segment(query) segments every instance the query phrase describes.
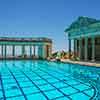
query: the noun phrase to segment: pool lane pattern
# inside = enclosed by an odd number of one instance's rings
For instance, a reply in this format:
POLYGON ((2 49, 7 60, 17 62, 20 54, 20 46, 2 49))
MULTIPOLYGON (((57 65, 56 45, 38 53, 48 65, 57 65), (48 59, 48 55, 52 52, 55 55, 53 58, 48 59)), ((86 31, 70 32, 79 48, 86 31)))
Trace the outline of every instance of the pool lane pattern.
MULTIPOLYGON (((45 64, 41 62, 42 63, 35 64, 35 62, 19 62, 21 63, 13 62, 5 62, 1 63, 0 64, 0 100, 92 100, 93 97, 95 92, 95 88, 94 88, 88 83, 89 82, 85 83, 74 78, 68 73, 64 72, 66 71, 61 70, 58 68, 51 67, 49 66, 45 66, 45 64)), ((48 63, 47 61, 46 63, 48 63)))

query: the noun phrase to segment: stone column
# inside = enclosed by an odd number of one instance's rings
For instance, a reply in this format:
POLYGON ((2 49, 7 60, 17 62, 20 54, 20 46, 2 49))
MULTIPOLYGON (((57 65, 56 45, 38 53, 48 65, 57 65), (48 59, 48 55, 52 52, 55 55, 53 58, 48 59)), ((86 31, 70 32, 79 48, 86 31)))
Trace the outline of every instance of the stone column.
POLYGON ((36 49, 34 44, 33 49, 33 55, 35 58, 35 49, 36 49))
POLYGON ((3 47, 3 45, 1 45, 1 52, 2 58, 4 56, 3 47))
POLYGON ((69 51, 68 49, 69 53, 69 60, 71 57, 71 39, 69 39, 69 51))
POLYGON ((48 50, 49 48, 48 52, 50 58, 52 54, 52 46, 50 44, 48 50))
POLYGON ((74 42, 74 50, 73 48, 74 55, 74 59, 76 54, 75 51, 75 45, 76 47, 75 43, 75 39, 73 40, 74 42))
POLYGON ((92 37, 92 61, 95 61, 95 39, 96 38, 92 37))
POLYGON ((12 54, 14 58, 15 56, 15 45, 13 45, 12 48, 12 54))
POLYGON ((77 39, 74 39, 74 58, 78 57, 77 56, 77 39))
POLYGON ((88 59, 88 37, 85 38, 85 42, 84 47, 85 45, 84 52, 85 50, 84 57, 85 61, 89 60, 88 59))
POLYGON ((30 57, 32 57, 32 46, 30 44, 30 57))
POLYGON ((41 49, 42 49, 40 45, 38 47, 38 56, 40 60, 41 58, 41 51, 42 53, 41 49))
POLYGON ((22 56, 26 55, 25 54, 25 45, 22 45, 22 56))
POLYGON ((46 45, 40 45, 38 49, 38 54, 40 59, 46 59, 47 56, 46 55, 47 51, 48 52, 46 48, 46 45))
POLYGON ((7 51, 6 45, 4 45, 4 56, 6 59, 7 54, 6 56, 7 53, 6 51, 7 51))
POLYGON ((82 39, 79 39, 79 57, 81 61, 82 58, 82 39))
POLYGON ((43 50, 46 50, 43 52, 45 56, 45 58, 49 57, 49 45, 45 45, 43 48, 43 50))
POLYGON ((38 55, 39 59, 42 59, 43 57, 43 47, 44 46, 40 45, 38 47, 38 55))
POLYGON ((43 59, 46 59, 47 57, 47 55, 46 55, 48 51, 45 44, 44 46, 43 44, 42 49, 42 55, 43 59))

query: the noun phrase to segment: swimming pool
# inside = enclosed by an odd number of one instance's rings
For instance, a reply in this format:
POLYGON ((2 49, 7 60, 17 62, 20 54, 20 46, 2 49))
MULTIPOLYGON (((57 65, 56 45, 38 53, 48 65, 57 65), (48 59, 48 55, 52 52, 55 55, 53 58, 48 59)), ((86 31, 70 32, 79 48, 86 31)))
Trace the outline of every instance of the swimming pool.
POLYGON ((69 64, 52 62, 44 61, 32 61, 24 60, 22 61, 0 61, 0 100, 100 100, 100 68, 91 67, 74 64, 69 64))

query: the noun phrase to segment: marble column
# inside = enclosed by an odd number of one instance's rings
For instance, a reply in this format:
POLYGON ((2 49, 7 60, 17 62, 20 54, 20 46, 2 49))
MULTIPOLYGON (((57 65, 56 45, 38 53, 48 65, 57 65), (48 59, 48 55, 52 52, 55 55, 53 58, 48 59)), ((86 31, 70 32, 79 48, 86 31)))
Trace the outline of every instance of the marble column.
POLYGON ((48 51, 46 47, 46 45, 40 45, 38 49, 39 58, 42 59, 46 59, 47 55, 46 55, 48 51))
POLYGON ((32 46, 30 44, 30 57, 32 57, 32 46))
POLYGON ((38 56, 40 60, 42 57, 42 46, 40 44, 38 47, 38 56))
POLYGON ((41 45, 39 45, 38 50, 38 55, 39 59, 42 59, 43 57, 43 46, 41 45))
POLYGON ((79 39, 79 58, 81 61, 82 57, 82 39, 79 39))
POLYGON ((49 46, 48 50, 49 48, 48 53, 49 55, 47 56, 51 57, 52 53, 52 46, 50 44, 49 46))
POLYGON ((69 53, 69 60, 71 57, 71 39, 69 39, 69 51, 68 49, 69 53))
POLYGON ((84 60, 87 61, 88 59, 88 37, 86 37, 85 40, 84 47, 85 45, 84 52, 85 50, 84 55, 84 60))
POLYGON ((74 58, 78 57, 77 56, 77 39, 74 39, 74 58))
POLYGON ((3 45, 1 45, 1 52, 2 58, 4 56, 3 47, 3 45))
POLYGON ((43 50, 42 54, 43 52, 42 56, 43 54, 43 59, 46 59, 47 58, 47 54, 46 56, 47 52, 49 54, 47 49, 45 44, 44 46, 43 44, 43 48, 42 46, 43 50))
POLYGON ((15 57, 15 45, 13 45, 12 48, 12 56, 15 57))
POLYGON ((5 44, 4 46, 4 55, 5 59, 7 55, 7 49, 5 44))
POLYGON ((95 38, 94 37, 90 38, 92 39, 92 61, 95 61, 95 38))
POLYGON ((45 53, 45 58, 49 57, 49 52, 50 48, 49 50, 49 45, 45 45, 44 47, 45 53))
POLYGON ((33 49, 33 55, 35 58, 36 47, 34 44, 33 49))
POLYGON ((22 45, 22 56, 26 55, 25 54, 25 45, 22 45))

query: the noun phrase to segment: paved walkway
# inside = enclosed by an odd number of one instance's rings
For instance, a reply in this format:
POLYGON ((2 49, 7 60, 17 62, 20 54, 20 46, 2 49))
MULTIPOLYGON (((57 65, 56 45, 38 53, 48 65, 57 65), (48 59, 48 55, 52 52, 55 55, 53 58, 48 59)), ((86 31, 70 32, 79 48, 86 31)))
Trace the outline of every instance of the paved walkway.
POLYGON ((100 62, 91 62, 79 61, 72 61, 68 59, 67 60, 63 59, 60 60, 63 62, 71 63, 84 65, 91 66, 100 67, 100 62))

